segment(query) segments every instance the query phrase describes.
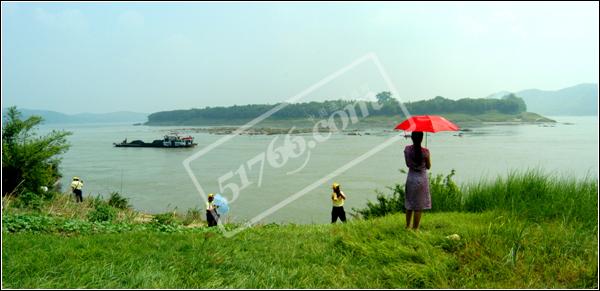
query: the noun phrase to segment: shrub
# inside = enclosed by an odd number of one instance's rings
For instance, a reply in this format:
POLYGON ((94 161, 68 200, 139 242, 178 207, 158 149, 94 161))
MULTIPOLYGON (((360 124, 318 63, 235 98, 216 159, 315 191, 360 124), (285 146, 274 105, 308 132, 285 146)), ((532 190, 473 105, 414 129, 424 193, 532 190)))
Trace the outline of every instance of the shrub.
POLYGON ((102 197, 99 194, 95 196, 89 198, 89 205, 94 208, 98 207, 100 205, 107 205, 109 204, 105 201, 104 201, 102 197))
POLYGON ((14 232, 49 232, 53 231, 56 227, 56 220, 49 217, 38 214, 23 214, 17 215, 5 214, 2 218, 2 225, 3 231, 14 232))
POLYGON ((11 207, 34 210, 34 211, 38 211, 42 209, 45 203, 50 203, 59 193, 53 191, 49 191, 40 193, 36 193, 31 191, 25 191, 15 198, 11 198, 11 207))
POLYGON ((7 214, 2 216, 2 223, 3 231, 14 233, 76 233, 80 234, 99 233, 119 233, 128 231, 145 230, 144 226, 125 223, 99 222, 92 222, 76 219, 66 219, 58 217, 47 216, 39 213, 29 213, 27 214, 7 214))
POLYGON ((35 210, 40 210, 43 204, 43 200, 42 196, 30 191, 26 191, 20 195, 19 196, 15 201, 15 206, 19 208, 29 208, 35 210))
POLYGON ((180 224, 176 218, 175 212, 166 212, 168 213, 158 214, 152 218, 151 225, 154 230, 162 232, 182 232, 185 228, 180 226, 180 224))
POLYGON ((462 193, 460 189, 452 179, 455 174, 455 170, 453 168, 448 175, 439 174, 434 177, 431 175, 429 176, 430 190, 432 202, 432 212, 445 211, 460 211, 461 207, 462 193))
POLYGON ((92 222, 97 222, 112 221, 116 216, 116 211, 114 208, 107 204, 103 203, 99 203, 95 205, 94 210, 88 213, 88 220, 92 222))
MULTIPOLYGON (((457 211, 461 210, 461 206, 462 192, 452 179, 455 174, 453 169, 451 173, 445 176, 441 174, 435 176, 429 175, 430 191, 432 199, 432 209, 429 211, 457 211)), ((405 202, 405 188, 404 184, 395 184, 394 187, 386 187, 393 192, 390 197, 379 191, 376 191, 377 195, 375 202, 368 201, 366 208, 360 209, 353 208, 354 213, 351 215, 362 217, 366 219, 383 216, 393 213, 401 212, 405 212, 404 204, 405 202)))
POLYGON ((362 217, 366 219, 377 217, 384 216, 388 214, 399 212, 404 212, 405 192, 404 185, 398 184, 393 187, 386 187, 392 191, 392 195, 389 197, 385 195, 381 192, 376 190, 377 196, 376 202, 368 201, 366 208, 360 209, 352 208, 353 212, 352 215, 362 217))
POLYGON ((126 209, 130 207, 128 198, 122 196, 117 192, 112 192, 108 200, 108 205, 109 205, 118 209, 126 209))
POLYGON ((2 194, 13 193, 17 196, 28 192, 37 194, 41 186, 53 184, 60 176, 58 169, 60 161, 60 154, 64 153, 69 147, 66 137, 72 133, 64 131, 54 131, 44 136, 38 136, 34 130, 43 120, 38 116, 32 116, 26 119, 21 119, 21 113, 14 107, 9 107, 6 113, 2 129, 2 194))
POLYGON ((197 208, 192 208, 194 209, 188 209, 184 219, 183 222, 184 225, 188 225, 195 221, 199 221, 203 220, 204 212, 201 210, 197 208))
POLYGON ((53 200, 54 199, 61 194, 60 191, 57 191, 53 189, 51 189, 49 190, 41 193, 41 196, 44 200, 49 201, 53 200))
POLYGON ((166 213, 158 214, 153 217, 151 222, 155 225, 176 225, 177 221, 174 213, 168 212, 166 213))

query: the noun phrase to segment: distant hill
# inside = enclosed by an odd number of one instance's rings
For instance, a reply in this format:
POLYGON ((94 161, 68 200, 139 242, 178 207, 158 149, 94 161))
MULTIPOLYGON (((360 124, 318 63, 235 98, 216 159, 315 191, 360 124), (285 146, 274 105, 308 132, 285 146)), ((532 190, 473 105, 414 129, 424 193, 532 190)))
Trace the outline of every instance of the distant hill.
MULTIPOLYGON (((28 109, 22 108, 16 108, 21 112, 23 117, 26 118, 33 115, 41 116, 46 124, 55 123, 110 123, 139 122, 143 122, 147 121, 148 113, 143 113, 124 111, 105 113, 92 113, 66 114, 54 111, 28 109)), ((3 116, 6 109, 4 107, 3 112, 3 116)))
MULTIPOLYGON (((528 111, 550 116, 555 115, 598 115, 597 106, 598 108, 598 84, 585 83, 574 86, 554 91, 550 91, 535 89, 529 89, 513 93, 524 100, 527 106, 528 111)), ((491 95, 488 98, 500 97, 511 93, 502 91, 491 95)))

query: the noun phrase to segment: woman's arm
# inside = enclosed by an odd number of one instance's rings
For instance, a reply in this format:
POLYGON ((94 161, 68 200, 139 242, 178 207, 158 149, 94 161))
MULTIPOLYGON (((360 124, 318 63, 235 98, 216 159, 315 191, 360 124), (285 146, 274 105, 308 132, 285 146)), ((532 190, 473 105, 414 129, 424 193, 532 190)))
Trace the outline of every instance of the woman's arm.
POLYGON ((404 152, 405 162, 406 166, 410 168, 409 163, 409 159, 407 150, 405 148, 404 152))
POLYGON ((425 160, 426 164, 426 168, 429 170, 431 167, 430 155, 427 155, 425 160))

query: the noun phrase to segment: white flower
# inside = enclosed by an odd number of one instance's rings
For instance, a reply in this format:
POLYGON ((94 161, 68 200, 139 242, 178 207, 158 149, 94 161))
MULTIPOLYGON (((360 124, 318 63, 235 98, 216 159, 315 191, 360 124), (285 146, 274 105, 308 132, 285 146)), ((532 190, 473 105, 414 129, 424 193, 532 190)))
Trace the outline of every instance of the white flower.
POLYGON ((462 238, 457 234, 453 234, 448 236, 445 238, 452 240, 459 240, 462 238))

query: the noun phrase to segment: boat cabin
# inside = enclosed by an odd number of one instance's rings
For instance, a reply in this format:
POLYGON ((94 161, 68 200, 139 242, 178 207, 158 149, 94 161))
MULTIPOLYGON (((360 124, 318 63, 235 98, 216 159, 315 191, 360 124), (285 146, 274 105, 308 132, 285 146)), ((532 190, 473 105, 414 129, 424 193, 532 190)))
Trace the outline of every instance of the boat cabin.
POLYGON ((182 147, 191 146, 193 143, 193 137, 189 136, 183 138, 176 135, 165 135, 163 141, 163 146, 166 147, 182 147))

